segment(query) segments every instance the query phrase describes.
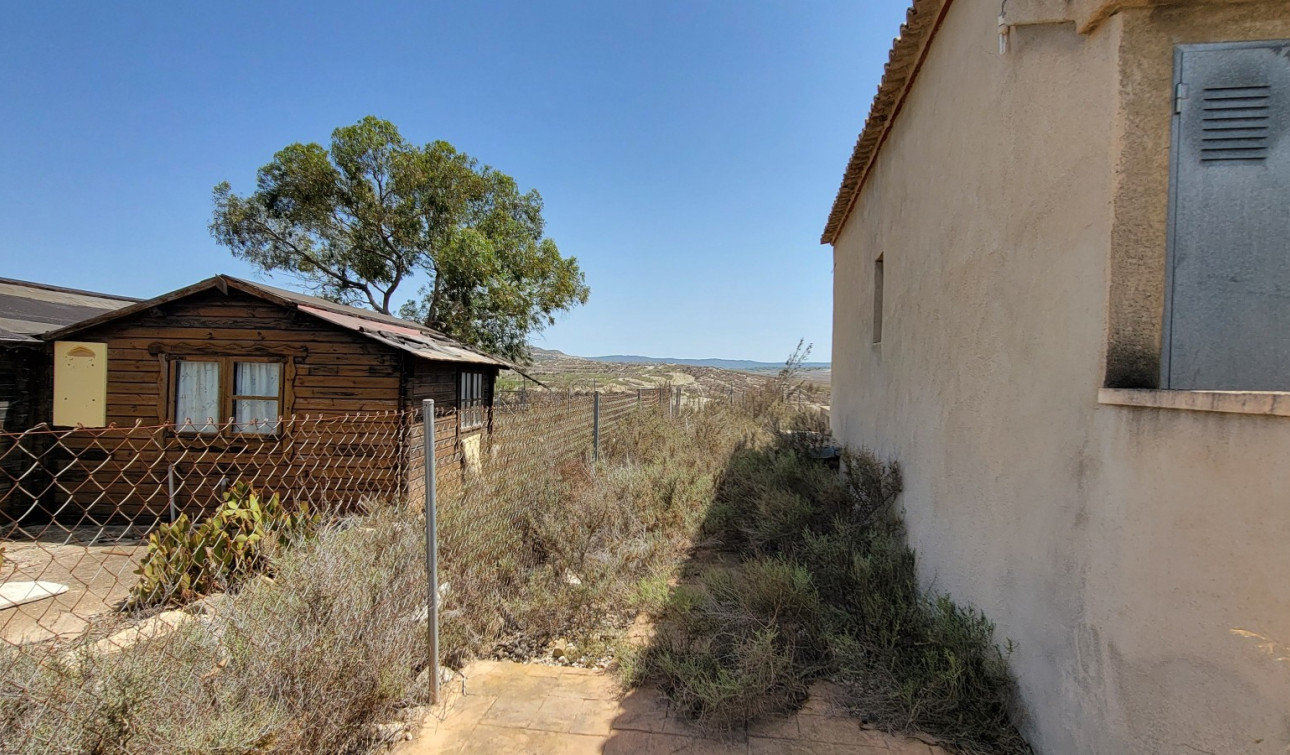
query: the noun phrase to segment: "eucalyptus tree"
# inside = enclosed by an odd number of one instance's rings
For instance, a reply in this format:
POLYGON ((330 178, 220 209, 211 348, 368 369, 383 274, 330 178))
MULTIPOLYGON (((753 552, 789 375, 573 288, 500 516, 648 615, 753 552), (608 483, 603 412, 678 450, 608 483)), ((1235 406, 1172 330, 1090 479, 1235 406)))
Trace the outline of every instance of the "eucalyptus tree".
POLYGON ((419 146, 406 141, 392 123, 371 116, 333 131, 328 148, 316 143, 287 145, 258 171, 255 191, 245 196, 235 194, 227 181, 216 186, 210 233, 236 256, 267 272, 291 274, 311 291, 330 300, 393 314, 401 299, 400 316, 416 320, 470 344, 517 361, 527 359, 527 338, 554 323, 556 314, 588 301, 589 289, 575 257, 562 257, 554 241, 545 236, 542 198, 536 190, 521 192, 513 177, 483 164, 443 140, 419 146), (411 286, 419 287, 410 299, 406 293, 411 286))

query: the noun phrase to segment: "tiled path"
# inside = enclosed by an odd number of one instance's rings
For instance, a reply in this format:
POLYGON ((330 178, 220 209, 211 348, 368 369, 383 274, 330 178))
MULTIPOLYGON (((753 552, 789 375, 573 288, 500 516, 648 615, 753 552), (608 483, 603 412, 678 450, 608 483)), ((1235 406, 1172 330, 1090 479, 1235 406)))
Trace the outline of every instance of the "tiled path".
POLYGON ((472 663, 445 691, 443 703, 433 708, 419 737, 396 748, 397 755, 429 755, 439 753, 643 753, 819 753, 825 755, 948 755, 945 750, 917 740, 865 729, 833 707, 828 685, 817 685, 804 709, 794 716, 754 726, 725 740, 707 738, 669 714, 667 700, 656 690, 647 687, 622 695, 612 675, 583 669, 488 661, 472 663))

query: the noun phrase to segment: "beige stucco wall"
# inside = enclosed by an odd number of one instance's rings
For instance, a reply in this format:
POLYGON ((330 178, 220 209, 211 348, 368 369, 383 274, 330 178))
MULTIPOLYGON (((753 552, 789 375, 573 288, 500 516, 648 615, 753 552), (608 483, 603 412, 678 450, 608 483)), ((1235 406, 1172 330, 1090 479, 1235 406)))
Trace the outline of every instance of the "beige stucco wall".
POLYGON ((1290 641, 1290 418, 1135 408, 1097 403, 1117 344, 1158 346, 1163 274, 1173 44, 1290 36, 1290 4, 1283 2, 1191 3, 1121 9, 1081 34, 1074 22, 1016 27, 1008 56, 997 54, 998 0, 956 0, 835 247, 834 430, 844 440, 901 460, 906 474, 905 509, 924 582, 981 608, 998 624, 998 637, 1019 643, 1012 658, 1029 716, 1027 731, 1041 753, 1142 752, 1284 753, 1290 744, 1290 666, 1235 629, 1290 641), (883 341, 872 345, 872 269, 879 253, 885 264, 883 341))

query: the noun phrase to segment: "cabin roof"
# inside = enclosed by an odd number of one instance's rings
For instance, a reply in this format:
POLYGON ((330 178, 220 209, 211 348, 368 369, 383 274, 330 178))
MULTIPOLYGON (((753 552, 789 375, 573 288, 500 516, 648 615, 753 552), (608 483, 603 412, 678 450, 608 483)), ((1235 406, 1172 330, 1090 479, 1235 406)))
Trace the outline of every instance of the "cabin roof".
POLYGON ((40 343, 39 335, 117 309, 139 301, 134 298, 53 286, 41 283, 4 278, 0 278, 0 344, 40 343))
POLYGON ((207 290, 218 290, 225 293, 231 289, 292 309, 417 357, 429 360, 488 365, 521 371, 507 361, 471 347, 423 325, 384 314, 336 303, 320 298, 226 275, 217 275, 181 289, 108 312, 104 312, 62 328, 40 334, 44 340, 64 339, 89 329, 207 290))

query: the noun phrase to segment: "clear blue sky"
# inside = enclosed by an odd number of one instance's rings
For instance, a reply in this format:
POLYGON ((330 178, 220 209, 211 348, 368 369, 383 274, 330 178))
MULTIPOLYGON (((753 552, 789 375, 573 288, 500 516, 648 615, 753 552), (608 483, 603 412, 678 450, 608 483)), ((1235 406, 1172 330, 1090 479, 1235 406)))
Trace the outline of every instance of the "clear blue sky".
POLYGON ((829 359, 832 255, 817 239, 907 4, 906 0, 731 2, 296 3, 7 3, 0 31, 0 275, 147 298, 217 273, 253 274, 208 236, 212 186, 227 179, 239 193, 252 190, 255 171, 288 142, 327 141, 331 130, 370 114, 393 121, 415 143, 443 139, 544 194, 549 236, 581 263, 593 292, 588 305, 566 314, 535 343, 579 355, 621 354, 782 360, 801 336, 815 343, 814 358, 829 359))

